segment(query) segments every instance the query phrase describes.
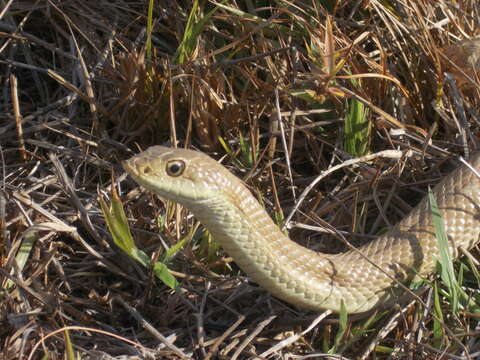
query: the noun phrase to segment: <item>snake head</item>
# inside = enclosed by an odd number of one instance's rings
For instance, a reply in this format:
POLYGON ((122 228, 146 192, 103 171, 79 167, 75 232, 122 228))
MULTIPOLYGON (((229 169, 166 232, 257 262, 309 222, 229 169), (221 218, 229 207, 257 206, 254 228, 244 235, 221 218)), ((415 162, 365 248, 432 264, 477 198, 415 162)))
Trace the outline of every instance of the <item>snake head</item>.
POLYGON ((190 208, 200 205, 204 201, 214 199, 226 194, 237 193, 239 188, 244 188, 243 183, 213 159, 202 153, 185 149, 176 149, 160 146, 152 146, 145 151, 123 162, 122 164, 127 173, 133 177, 135 181, 147 189, 156 193, 164 199, 171 200, 190 208))

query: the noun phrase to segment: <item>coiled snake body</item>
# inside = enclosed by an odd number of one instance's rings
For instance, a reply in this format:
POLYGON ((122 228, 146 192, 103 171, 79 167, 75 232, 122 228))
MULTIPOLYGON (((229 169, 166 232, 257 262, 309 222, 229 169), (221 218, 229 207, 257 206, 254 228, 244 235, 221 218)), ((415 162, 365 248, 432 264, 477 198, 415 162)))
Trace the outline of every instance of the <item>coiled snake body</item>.
MULTIPOLYGON (((394 301, 404 290, 398 285, 432 273, 439 255, 432 222, 431 209, 427 200, 423 199, 413 211, 384 235, 358 249, 361 253, 352 250, 341 254, 327 254, 317 253, 293 242, 281 232, 266 212, 241 181, 216 161, 204 154, 195 151, 154 146, 124 162, 123 167, 138 183, 162 197, 181 204, 191 211, 242 269, 259 284, 276 296, 299 307, 314 310, 330 309, 339 312, 342 300, 348 313, 357 313, 369 310, 378 305, 394 301)), ((480 181, 472 171, 463 165, 440 182, 433 190, 443 217, 452 255, 458 256, 459 248, 469 249, 478 242, 480 231, 480 181)), ((480 170, 480 156, 476 155, 471 162, 473 167, 480 170)))

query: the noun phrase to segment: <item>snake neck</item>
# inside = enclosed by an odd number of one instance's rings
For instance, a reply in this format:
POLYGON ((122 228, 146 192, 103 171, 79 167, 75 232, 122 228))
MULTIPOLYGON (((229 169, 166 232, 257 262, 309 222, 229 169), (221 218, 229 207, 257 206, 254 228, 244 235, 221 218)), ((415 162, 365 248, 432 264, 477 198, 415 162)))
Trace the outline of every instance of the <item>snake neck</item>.
MULTIPOLYGON (((438 255, 438 247, 432 222, 432 211, 428 201, 424 200, 406 217, 386 234, 355 251, 336 255, 320 254, 298 245, 282 233, 262 207, 244 186, 237 183, 226 191, 203 201, 186 204, 190 209, 241 268, 259 284, 281 299, 301 307, 314 310, 327 309, 339 312, 343 304, 348 313, 364 312, 380 304, 388 304, 397 300, 399 295, 404 292, 399 283, 406 283, 429 274, 434 270, 438 255)), ((437 195, 438 206, 442 214, 452 253, 460 247, 468 249, 477 242, 480 234, 479 209, 480 198, 480 181, 471 172, 460 169, 445 178, 434 190, 437 195), (463 204, 460 208, 455 204, 463 204)), ((480 168, 479 156, 473 166, 480 168)))
MULTIPOLYGON (((338 260, 334 255, 320 254, 299 245, 284 235, 256 199, 249 192, 240 194, 238 203, 233 207, 231 199, 224 199, 220 196, 210 199, 199 204, 190 204, 190 209, 229 255, 235 259, 236 264, 256 282, 276 296, 288 302, 296 304, 304 308, 315 310, 322 308, 340 311, 341 300, 349 289, 337 285, 333 279, 338 276, 342 277, 342 267, 337 264, 338 260)), ((361 308, 357 303, 347 303, 348 311, 353 312, 361 308)), ((344 271, 352 275, 351 264, 348 264, 349 269, 344 271)), ((345 296, 346 302, 349 297, 345 296)))

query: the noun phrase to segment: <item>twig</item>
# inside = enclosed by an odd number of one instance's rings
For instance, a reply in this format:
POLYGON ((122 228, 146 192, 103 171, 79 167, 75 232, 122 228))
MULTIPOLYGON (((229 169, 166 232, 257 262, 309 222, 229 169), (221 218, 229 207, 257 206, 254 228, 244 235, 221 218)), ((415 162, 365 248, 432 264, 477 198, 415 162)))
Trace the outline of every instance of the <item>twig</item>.
POLYGON ((191 359, 191 357, 185 354, 181 349, 176 346, 164 336, 157 330, 146 320, 141 315, 138 311, 123 300, 121 296, 115 296, 114 300, 118 301, 139 323, 139 324, 153 336, 162 343, 173 352, 182 359, 191 359))
POLYGON ((27 161, 27 157, 24 140, 23 133, 22 123, 18 95, 18 90, 17 77, 13 74, 10 75, 11 95, 12 103, 14 114, 18 139, 19 143, 19 148, 22 161, 27 161))
POLYGON ((323 179, 330 174, 342 168, 357 164, 362 162, 366 162, 378 158, 385 158, 400 159, 403 154, 401 151, 393 150, 385 150, 377 153, 367 155, 354 159, 348 160, 325 171, 312 181, 310 185, 306 187, 304 191, 302 192, 290 213, 286 218, 284 228, 287 227, 293 216, 305 199, 311 190, 323 179))
POLYGON ((273 316, 270 316, 266 319, 260 322, 257 326, 244 340, 239 346, 233 355, 231 359, 236 360, 237 358, 248 344, 269 324, 278 316, 274 315, 271 315, 273 316))
POLYGON ((300 333, 294 335, 278 343, 266 351, 259 355, 261 358, 265 358, 271 354, 278 351, 283 348, 295 342, 309 332, 314 328, 324 319, 332 313, 331 309, 319 314, 309 326, 308 328, 300 333))

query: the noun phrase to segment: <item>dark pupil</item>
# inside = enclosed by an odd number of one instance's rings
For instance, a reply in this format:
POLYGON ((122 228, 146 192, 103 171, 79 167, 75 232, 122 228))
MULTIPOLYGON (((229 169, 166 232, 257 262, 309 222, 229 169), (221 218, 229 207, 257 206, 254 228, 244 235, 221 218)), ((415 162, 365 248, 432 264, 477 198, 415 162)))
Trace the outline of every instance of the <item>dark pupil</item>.
POLYGON ((170 172, 173 174, 175 174, 181 170, 181 165, 177 163, 174 163, 170 165, 170 172))

